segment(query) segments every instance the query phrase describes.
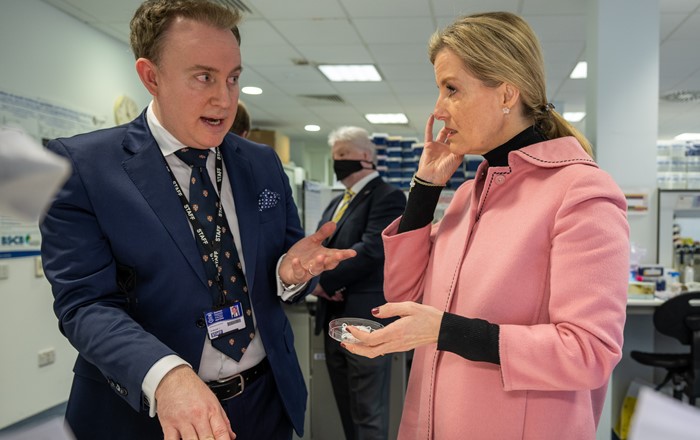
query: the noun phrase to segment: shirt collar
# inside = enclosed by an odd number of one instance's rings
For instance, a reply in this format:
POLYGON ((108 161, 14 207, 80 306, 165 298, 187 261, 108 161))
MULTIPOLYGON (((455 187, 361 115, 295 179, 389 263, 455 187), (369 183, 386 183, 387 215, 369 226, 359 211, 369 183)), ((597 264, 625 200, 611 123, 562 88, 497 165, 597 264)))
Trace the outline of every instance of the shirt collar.
POLYGON ((164 128, 158 119, 153 109, 153 101, 151 101, 147 107, 146 118, 149 128, 161 151, 164 157, 175 153, 175 152, 188 146, 178 140, 169 132, 164 128))
POLYGON ((350 188, 349 188, 354 194, 358 194, 370 181, 379 176, 379 174, 377 171, 373 171, 373 172, 369 174, 357 182, 350 188))

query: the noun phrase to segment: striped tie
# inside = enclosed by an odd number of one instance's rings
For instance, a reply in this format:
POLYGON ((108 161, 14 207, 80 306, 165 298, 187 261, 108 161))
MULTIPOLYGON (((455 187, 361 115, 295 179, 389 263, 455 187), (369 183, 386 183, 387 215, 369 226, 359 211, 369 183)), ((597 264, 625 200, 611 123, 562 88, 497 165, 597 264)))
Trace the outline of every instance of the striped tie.
POLYGON ((345 192, 339 208, 337 212, 334 216, 332 220, 333 222, 337 223, 342 217, 355 193, 349 189, 345 191, 345 192))

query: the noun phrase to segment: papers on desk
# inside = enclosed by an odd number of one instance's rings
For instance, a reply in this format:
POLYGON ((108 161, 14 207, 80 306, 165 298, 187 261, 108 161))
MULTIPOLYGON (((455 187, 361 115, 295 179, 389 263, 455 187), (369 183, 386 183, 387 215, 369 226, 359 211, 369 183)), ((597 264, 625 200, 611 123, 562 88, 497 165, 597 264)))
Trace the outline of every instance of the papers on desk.
POLYGON ((663 439, 686 440, 697 440, 699 436, 698 431, 700 424, 700 408, 693 407, 647 387, 641 387, 631 425, 629 440, 656 440, 663 439))

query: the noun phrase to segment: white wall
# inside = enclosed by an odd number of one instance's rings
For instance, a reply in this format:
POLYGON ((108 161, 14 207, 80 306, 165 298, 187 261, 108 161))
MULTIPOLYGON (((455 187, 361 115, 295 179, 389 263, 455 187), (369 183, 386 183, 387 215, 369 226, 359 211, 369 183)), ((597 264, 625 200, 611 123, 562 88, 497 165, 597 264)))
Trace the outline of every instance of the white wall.
MULTIPOLYGON (((134 59, 128 46, 87 26, 39 0, 1 0, 0 8, 0 90, 10 93, 48 102, 98 116, 106 121, 103 126, 114 126, 112 111, 114 100, 121 94, 128 94, 143 108, 151 99, 140 83, 134 69, 134 59)), ((76 352, 58 331, 57 321, 52 309, 52 298, 48 282, 42 277, 35 277, 35 258, 0 259, 0 265, 8 265, 9 279, 0 281, 0 357, 0 426, 1 428, 67 400, 72 375, 71 371, 76 352), (38 351, 51 347, 56 349, 56 363, 42 368, 38 368, 38 351)))

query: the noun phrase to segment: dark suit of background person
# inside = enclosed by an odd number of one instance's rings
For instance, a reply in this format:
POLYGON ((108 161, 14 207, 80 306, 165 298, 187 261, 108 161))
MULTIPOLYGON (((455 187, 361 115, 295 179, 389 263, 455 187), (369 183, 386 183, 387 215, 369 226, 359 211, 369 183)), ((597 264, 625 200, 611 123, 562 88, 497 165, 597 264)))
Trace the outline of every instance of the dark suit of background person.
MULTIPOLYGON (((79 352, 65 418, 79 439, 108 439, 131 440, 196 438, 229 439, 236 433, 238 439, 291 439, 292 427, 302 436, 307 393, 294 348, 294 336, 277 294, 291 292, 288 285, 302 283, 301 290, 313 288, 302 284, 353 252, 329 250, 319 245, 333 229, 301 239, 304 234, 283 166, 273 149, 227 133, 235 117, 240 69, 240 48, 231 33, 240 16, 215 3, 164 0, 157 5, 142 4, 132 21, 132 37, 137 15, 145 28, 164 21, 157 16, 163 11, 177 11, 163 31, 158 64, 143 56, 132 38, 138 75, 154 99, 145 112, 128 124, 49 142, 48 149, 69 159, 74 171, 56 197, 41 227, 44 271, 52 287, 60 330, 79 352), (189 182, 190 168, 173 153, 184 146, 210 152, 217 148, 223 156, 221 198, 242 264, 256 326, 254 337, 239 363, 208 344, 204 313, 215 309, 202 256, 166 162, 184 192, 189 182), (203 382, 213 381, 239 369, 262 371, 256 379, 247 383, 241 395, 220 401, 203 382), (204 9, 218 25, 200 19, 181 18, 183 9, 204 9), (158 378, 152 387, 147 386, 151 374, 158 378), (153 6, 149 14, 141 10, 153 6)), ((209 154, 206 172, 213 176, 215 155, 209 154)))
MULTIPOLYGON (((371 309, 385 303, 383 291, 383 275, 384 253, 380 232, 404 211, 406 200, 401 190, 383 181, 373 167, 374 148, 366 131, 352 127, 343 127, 330 134, 329 140, 332 150, 336 174, 346 188, 357 190, 358 181, 366 183, 355 195, 337 224, 336 232, 325 242, 327 246, 353 249, 358 252, 355 258, 342 262, 337 268, 323 273, 314 292, 318 297, 316 320, 316 333, 324 330, 326 362, 345 433, 347 439, 387 439, 388 432, 391 356, 369 359, 351 354, 328 336, 328 322, 339 317, 355 317, 373 319, 371 309), (348 165, 358 169, 344 178, 342 168, 348 165), (345 162, 341 160, 362 161, 364 162, 345 162)), ((341 195, 332 200, 322 215, 321 224, 331 220, 342 202, 341 195)))

